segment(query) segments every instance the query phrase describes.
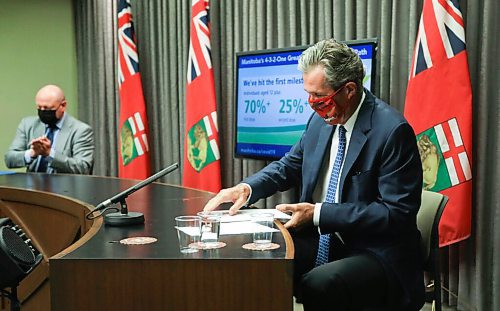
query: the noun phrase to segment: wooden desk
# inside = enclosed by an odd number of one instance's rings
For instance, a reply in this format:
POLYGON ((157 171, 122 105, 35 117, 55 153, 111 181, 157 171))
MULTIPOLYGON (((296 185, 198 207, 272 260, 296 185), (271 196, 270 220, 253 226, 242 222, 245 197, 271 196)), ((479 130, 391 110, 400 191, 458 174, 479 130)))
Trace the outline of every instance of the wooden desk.
MULTIPOLYGON (((201 210, 207 200, 211 197, 210 193, 168 185, 155 183, 129 196, 127 200, 129 210, 144 213, 146 221, 144 225, 128 227, 99 227, 91 237, 78 241, 49 259, 51 308, 55 310, 292 310, 292 274, 293 244, 287 231, 281 226, 281 234, 273 235, 273 242, 280 244, 280 248, 272 251, 258 252, 241 249, 242 245, 251 241, 251 235, 223 235, 220 239, 228 245, 220 250, 201 251, 193 254, 181 254, 178 248, 177 235, 174 225, 174 217, 180 215, 192 215, 201 210), (135 236, 150 236, 159 239, 156 243, 145 245, 125 245, 118 243, 121 239, 135 236)), ((137 183, 137 181, 90 176, 72 175, 16 174, 0 176, 0 186, 5 186, 46 191, 70 197, 94 205, 137 183)))

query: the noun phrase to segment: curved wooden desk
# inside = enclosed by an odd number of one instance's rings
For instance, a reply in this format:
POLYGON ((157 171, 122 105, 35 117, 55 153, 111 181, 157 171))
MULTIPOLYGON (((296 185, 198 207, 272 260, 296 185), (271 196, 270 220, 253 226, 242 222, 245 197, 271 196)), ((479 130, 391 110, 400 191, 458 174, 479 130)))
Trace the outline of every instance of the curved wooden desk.
MULTIPOLYGON (((18 297, 22 305, 22 310, 48 310, 50 307, 49 258, 62 250, 80 245, 92 237, 102 225, 102 218, 91 221, 85 219, 85 215, 93 206, 74 199, 46 192, 0 186, 0 217, 7 217, 22 228, 24 232, 31 240, 36 249, 43 255, 43 261, 18 285, 18 297)), ((9 309, 6 303, 1 303, 0 310, 9 309)))
MULTIPOLYGON (((181 254, 178 248, 177 235, 174 226, 174 217, 180 215, 192 215, 201 210, 212 194, 201 191, 157 183, 153 184, 131 195, 127 200, 129 210, 143 212, 146 220, 144 225, 125 227, 101 226, 101 220, 87 225, 88 231, 68 247, 58 253, 49 255, 51 309, 56 310, 276 310, 292 310, 292 280, 293 244, 287 230, 277 223, 282 233, 273 235, 273 242, 280 244, 280 248, 272 251, 258 252, 241 249, 242 245, 251 241, 251 234, 220 236, 227 246, 221 249, 201 251, 193 254, 181 254), (118 243, 121 239, 135 236, 150 236, 159 239, 156 243, 145 245, 125 245, 118 243)), ((70 197, 81 206, 96 205, 115 194, 134 185, 137 181, 92 176, 29 174, 0 175, 0 187, 12 187, 49 192, 70 197)), ((54 227, 65 226, 66 221, 59 221, 54 227)), ((22 221, 26 216, 20 216, 13 221, 22 221)), ((35 192, 39 195, 51 195, 45 193, 35 192)), ((72 208, 66 205, 62 210, 72 208)), ((42 233, 31 232, 34 236, 42 233)))

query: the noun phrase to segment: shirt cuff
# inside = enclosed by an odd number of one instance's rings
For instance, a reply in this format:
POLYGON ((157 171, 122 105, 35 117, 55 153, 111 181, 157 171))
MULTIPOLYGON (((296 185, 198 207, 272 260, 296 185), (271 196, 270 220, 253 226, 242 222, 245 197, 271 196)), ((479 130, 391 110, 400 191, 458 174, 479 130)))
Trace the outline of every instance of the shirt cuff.
POLYGON ((240 184, 245 186, 249 189, 249 193, 250 192, 246 202, 245 202, 244 206, 248 206, 248 201, 249 203, 252 193, 252 189, 250 185, 246 183, 240 183, 240 184))
POLYGON ((33 160, 33 158, 31 158, 30 153, 31 153, 31 149, 29 149, 25 151, 24 158, 26 164, 30 164, 33 160))
POLYGON ((319 227, 319 221, 320 215, 322 204, 323 203, 316 203, 315 206, 313 214, 313 223, 314 225, 319 227))

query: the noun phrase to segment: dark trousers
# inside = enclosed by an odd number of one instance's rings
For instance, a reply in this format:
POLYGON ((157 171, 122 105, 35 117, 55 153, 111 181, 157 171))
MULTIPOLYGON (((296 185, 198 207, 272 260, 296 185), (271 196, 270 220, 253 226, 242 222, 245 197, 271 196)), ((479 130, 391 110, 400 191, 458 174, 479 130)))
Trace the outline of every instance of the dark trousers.
MULTIPOLYGON (((354 252, 347 250, 337 238, 332 235, 330 253, 330 257, 333 261, 317 267, 311 266, 311 259, 315 256, 315 252, 307 254, 309 258, 308 268, 304 265, 304 257, 300 258, 300 254, 296 253, 296 261, 295 282, 295 293, 298 301, 302 302, 306 311, 327 310, 399 310, 394 306, 401 295, 400 285, 394 278, 390 277, 378 259, 371 252, 354 252)), ((311 239, 308 239, 310 248, 311 239)))

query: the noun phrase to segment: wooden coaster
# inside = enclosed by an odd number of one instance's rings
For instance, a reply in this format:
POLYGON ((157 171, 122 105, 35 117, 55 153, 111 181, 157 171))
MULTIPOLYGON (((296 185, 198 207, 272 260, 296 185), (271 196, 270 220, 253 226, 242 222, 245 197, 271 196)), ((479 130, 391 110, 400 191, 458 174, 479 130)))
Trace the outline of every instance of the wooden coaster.
POLYGON ((275 243, 271 243, 268 247, 263 248, 261 247, 257 247, 255 243, 247 243, 242 246, 242 248, 250 250, 259 251, 272 250, 277 249, 281 246, 280 245, 275 243))
POLYGON ((157 241, 157 239, 153 237, 131 237, 129 238, 125 238, 121 240, 120 241, 121 244, 130 245, 140 245, 153 243, 157 241))
POLYGON ((201 242, 197 242, 189 244, 190 249, 191 248, 203 250, 216 249, 222 248, 226 246, 226 243, 222 242, 212 243, 214 244, 207 245, 201 242))

